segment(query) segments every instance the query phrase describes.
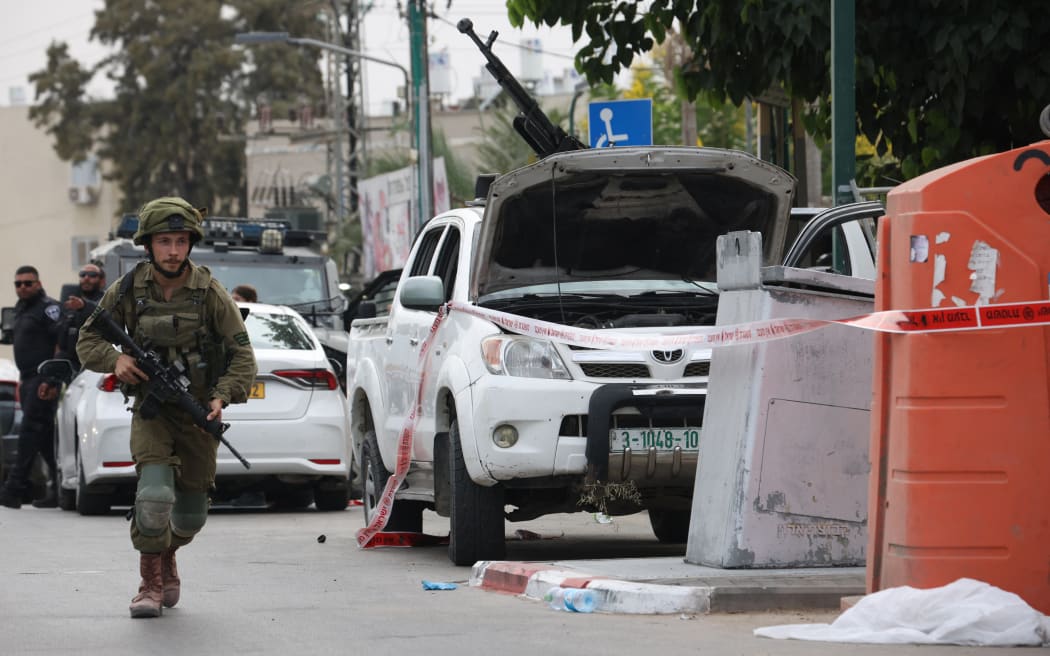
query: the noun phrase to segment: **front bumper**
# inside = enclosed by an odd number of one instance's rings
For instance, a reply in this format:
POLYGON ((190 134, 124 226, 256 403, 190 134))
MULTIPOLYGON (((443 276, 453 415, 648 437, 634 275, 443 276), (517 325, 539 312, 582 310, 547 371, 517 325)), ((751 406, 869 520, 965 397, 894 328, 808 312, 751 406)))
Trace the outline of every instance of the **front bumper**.
POLYGON ((601 481, 633 480, 639 486, 692 486, 697 460, 696 451, 609 452, 609 431, 616 428, 642 428, 701 427, 707 386, 672 383, 617 383, 601 385, 589 382, 486 376, 461 393, 456 406, 474 408, 476 413, 469 422, 460 417, 461 440, 465 449, 476 448, 480 469, 472 469, 471 458, 466 457, 468 470, 475 481, 482 484, 567 475, 581 476, 586 474, 601 481), (492 440, 493 431, 504 423, 513 426, 518 432, 518 442, 510 448, 498 448, 492 440))

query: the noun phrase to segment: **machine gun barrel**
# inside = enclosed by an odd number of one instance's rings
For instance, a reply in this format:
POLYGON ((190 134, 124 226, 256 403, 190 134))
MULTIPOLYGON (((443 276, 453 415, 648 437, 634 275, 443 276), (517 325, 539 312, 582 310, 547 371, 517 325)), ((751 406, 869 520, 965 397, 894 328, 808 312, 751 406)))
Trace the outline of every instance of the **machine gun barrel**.
POLYGON ((156 353, 144 349, 133 340, 120 325, 116 322, 105 308, 85 299, 85 303, 93 308, 93 320, 92 327, 105 338, 122 347, 125 353, 134 357, 137 365, 149 378, 148 384, 152 385, 157 396, 172 402, 190 416, 195 424, 214 437, 230 451, 242 464, 246 469, 250 469, 250 464, 225 438, 224 433, 229 427, 229 423, 221 422, 215 419, 208 419, 209 410, 190 393, 181 373, 172 366, 164 364, 156 353))
POLYGON ((482 41, 474 31, 472 20, 465 18, 457 22, 457 29, 472 39, 487 60, 486 67, 500 86, 505 90, 521 111, 514 121, 514 127, 539 157, 543 158, 553 153, 585 149, 585 145, 551 122, 535 100, 509 71, 503 63, 493 52, 491 47, 498 34, 495 30, 491 32, 487 41, 482 41))

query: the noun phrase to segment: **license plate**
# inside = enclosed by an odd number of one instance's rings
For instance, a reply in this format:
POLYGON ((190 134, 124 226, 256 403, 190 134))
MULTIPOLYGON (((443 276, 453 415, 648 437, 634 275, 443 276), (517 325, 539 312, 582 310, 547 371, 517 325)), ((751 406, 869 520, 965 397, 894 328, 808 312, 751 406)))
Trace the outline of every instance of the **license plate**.
POLYGON ((249 395, 249 399, 265 399, 265 382, 259 382, 257 381, 252 384, 249 395))
POLYGON ((634 451, 646 451, 651 447, 659 451, 670 451, 679 446, 684 451, 698 451, 700 428, 652 428, 650 429, 610 429, 610 451, 622 451, 627 447, 634 451))

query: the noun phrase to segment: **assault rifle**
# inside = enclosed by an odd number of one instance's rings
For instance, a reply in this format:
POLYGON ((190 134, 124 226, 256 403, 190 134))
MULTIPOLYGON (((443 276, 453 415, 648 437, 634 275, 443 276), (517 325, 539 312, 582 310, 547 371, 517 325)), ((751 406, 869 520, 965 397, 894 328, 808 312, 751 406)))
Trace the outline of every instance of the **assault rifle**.
POLYGON ((85 303, 93 309, 92 329, 111 342, 120 345, 125 353, 134 357, 137 366, 150 378, 143 384, 144 398, 139 410, 143 418, 151 419, 159 413, 162 404, 171 403, 189 414, 195 424, 214 437, 230 451, 243 465, 246 469, 250 469, 250 463, 224 438, 224 432, 229 428, 229 424, 208 418, 209 410, 189 392, 189 382, 185 375, 182 361, 167 366, 155 351, 142 348, 116 322, 105 308, 85 299, 85 303))
POLYGON ((471 38, 475 43, 487 60, 486 68, 519 108, 520 112, 514 119, 513 124, 516 130, 540 158, 559 152, 587 149, 588 147, 574 137, 568 135, 558 126, 554 125, 532 97, 521 85, 492 51, 491 46, 498 35, 497 31, 492 31, 484 43, 473 30, 473 22, 465 17, 457 23, 458 30, 471 38))

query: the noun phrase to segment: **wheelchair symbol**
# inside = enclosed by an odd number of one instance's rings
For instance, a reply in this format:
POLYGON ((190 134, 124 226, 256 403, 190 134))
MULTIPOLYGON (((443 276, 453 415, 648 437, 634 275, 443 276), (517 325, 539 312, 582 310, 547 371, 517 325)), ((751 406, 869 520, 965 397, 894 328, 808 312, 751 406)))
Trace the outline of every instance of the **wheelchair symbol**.
POLYGON ((614 146, 619 142, 625 141, 629 139, 629 134, 613 134, 613 129, 611 124, 613 116, 613 109, 606 107, 600 110, 599 115, 601 120, 605 126, 605 133, 600 136, 595 144, 595 148, 610 147, 614 146))

